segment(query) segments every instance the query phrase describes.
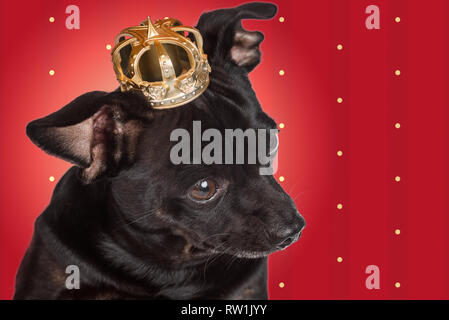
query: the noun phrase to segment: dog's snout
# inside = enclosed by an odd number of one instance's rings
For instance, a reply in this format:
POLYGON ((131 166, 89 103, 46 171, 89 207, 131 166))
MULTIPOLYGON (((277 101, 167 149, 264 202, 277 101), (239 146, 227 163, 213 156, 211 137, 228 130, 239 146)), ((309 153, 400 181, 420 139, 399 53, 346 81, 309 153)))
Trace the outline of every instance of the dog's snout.
POLYGON ((277 247, 280 249, 284 249, 290 245, 298 240, 301 234, 301 233, 305 226, 305 221, 303 217, 298 214, 297 218, 296 218, 295 222, 289 224, 285 227, 281 229, 277 232, 277 239, 282 239, 278 242, 277 247))

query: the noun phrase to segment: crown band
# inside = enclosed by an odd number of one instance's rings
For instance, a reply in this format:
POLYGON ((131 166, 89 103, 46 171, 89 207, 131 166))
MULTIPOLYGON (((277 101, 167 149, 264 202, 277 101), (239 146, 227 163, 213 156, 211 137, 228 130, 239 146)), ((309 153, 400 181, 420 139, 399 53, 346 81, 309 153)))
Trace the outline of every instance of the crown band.
POLYGON ((153 24, 149 18, 137 26, 125 29, 116 37, 115 44, 111 54, 115 72, 122 91, 136 90, 142 92, 148 100, 152 108, 159 109, 167 109, 181 106, 197 98, 207 89, 209 82, 209 74, 211 70, 207 60, 207 56, 203 51, 203 40, 198 30, 192 27, 184 26, 177 20, 168 17, 157 21, 153 24))

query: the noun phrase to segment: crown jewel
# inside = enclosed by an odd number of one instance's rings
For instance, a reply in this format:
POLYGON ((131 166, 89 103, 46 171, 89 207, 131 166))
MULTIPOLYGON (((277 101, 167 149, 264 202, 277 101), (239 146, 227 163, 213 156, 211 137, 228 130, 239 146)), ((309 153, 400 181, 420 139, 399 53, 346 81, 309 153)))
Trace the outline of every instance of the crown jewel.
POLYGON ((203 51, 202 37, 198 30, 192 27, 184 26, 177 20, 168 17, 157 21, 153 24, 149 18, 137 26, 128 28, 123 30, 115 39, 115 45, 112 51, 112 58, 114 69, 122 91, 135 90, 142 91, 153 108, 158 109, 174 108, 185 104, 200 96, 206 89, 209 83, 209 74, 211 70, 207 60, 207 56, 203 51))

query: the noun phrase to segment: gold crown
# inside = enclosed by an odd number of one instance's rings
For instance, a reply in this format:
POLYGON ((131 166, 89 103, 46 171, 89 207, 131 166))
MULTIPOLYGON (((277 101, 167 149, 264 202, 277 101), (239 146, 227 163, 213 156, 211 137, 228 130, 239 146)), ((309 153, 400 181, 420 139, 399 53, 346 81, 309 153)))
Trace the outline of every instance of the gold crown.
POLYGON ((122 91, 135 90, 142 91, 147 98, 153 108, 160 109, 174 108, 185 104, 195 99, 205 91, 209 83, 209 74, 211 70, 207 60, 207 56, 203 51, 203 41, 201 35, 197 29, 183 25, 178 20, 167 17, 152 23, 150 17, 139 25, 125 29, 115 38, 115 45, 112 51, 112 58, 114 69, 122 91))

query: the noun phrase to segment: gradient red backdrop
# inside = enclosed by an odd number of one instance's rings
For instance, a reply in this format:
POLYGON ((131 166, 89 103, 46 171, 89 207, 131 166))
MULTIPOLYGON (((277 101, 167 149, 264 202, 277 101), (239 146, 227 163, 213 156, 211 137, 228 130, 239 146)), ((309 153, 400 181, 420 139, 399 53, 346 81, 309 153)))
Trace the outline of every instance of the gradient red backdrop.
MULTIPOLYGON (((443 299, 449 297, 449 256, 448 145, 449 25, 448 21, 449 1, 443 0, 332 0, 304 1, 273 0, 279 7, 278 15, 270 21, 249 21, 244 24, 248 29, 257 29, 265 34, 262 64, 250 75, 263 109, 286 127, 281 132, 280 165, 277 177, 286 177, 282 184, 291 195, 307 221, 307 227, 298 243, 286 250, 270 257, 269 286, 271 299, 443 299), (365 267, 376 264, 380 269, 380 290, 368 290, 365 286, 365 267), (380 30, 367 30, 365 8, 373 3, 380 8, 380 30)), ((2 151, 0 170, 0 299, 12 298, 16 270, 32 234, 34 220, 47 205, 54 187, 69 165, 40 151, 24 136, 27 122, 55 111, 83 93, 92 90, 114 90, 117 86, 107 45, 122 28, 136 24, 149 15, 154 19, 170 16, 178 18, 186 24, 194 25, 202 11, 238 5, 242 2, 234 0, 160 1, 117 0, 101 1, 44 0, 25 2, 7 0, 0 2, 1 66, 0 146, 2 151), (65 8, 72 4, 79 6, 81 17, 80 30, 67 30, 65 8)))

